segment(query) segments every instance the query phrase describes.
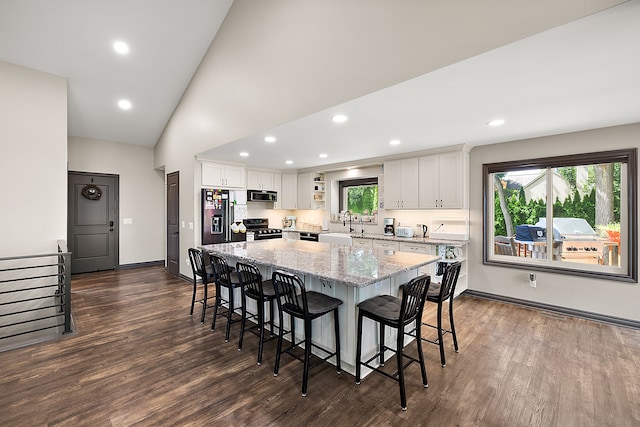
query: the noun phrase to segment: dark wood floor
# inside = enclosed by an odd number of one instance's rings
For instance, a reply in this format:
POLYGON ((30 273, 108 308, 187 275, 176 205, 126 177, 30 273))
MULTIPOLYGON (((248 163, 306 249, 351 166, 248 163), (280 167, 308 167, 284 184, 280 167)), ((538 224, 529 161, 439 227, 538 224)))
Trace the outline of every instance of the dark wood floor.
MULTIPOLYGON (((285 356, 278 377, 272 375, 275 341, 265 344, 265 364, 256 366, 257 337, 246 336, 243 351, 237 352, 237 323, 232 330, 232 340, 225 344, 222 330, 210 331, 209 325, 199 324, 199 311, 189 317, 191 284, 168 276, 160 266, 73 276, 73 302, 76 333, 56 341, 0 353, 0 426, 80 425, 103 426, 233 425, 338 426, 352 425, 517 426, 640 426, 640 331, 606 325, 463 296, 458 299, 456 316, 461 352, 454 353, 448 337, 447 368, 440 367, 437 346, 424 344, 430 388, 423 389, 418 368, 414 363, 407 371, 408 411, 400 411, 397 383, 378 375, 369 375, 358 387, 350 374, 337 375, 332 365, 320 366, 311 371, 308 396, 303 398, 300 393, 302 364, 285 356)), ((433 319, 435 312, 430 305, 424 318, 433 319)))

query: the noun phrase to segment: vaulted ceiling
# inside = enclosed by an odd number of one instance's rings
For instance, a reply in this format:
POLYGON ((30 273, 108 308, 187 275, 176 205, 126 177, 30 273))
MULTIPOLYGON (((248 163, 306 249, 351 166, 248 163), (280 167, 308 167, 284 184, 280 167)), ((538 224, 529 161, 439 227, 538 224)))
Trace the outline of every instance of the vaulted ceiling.
MULTIPOLYGON (((256 121, 251 132, 214 135, 215 129, 203 131, 196 152, 205 157, 268 168, 311 168, 464 143, 471 146, 640 121, 640 1, 598 0, 585 5, 583 1, 501 2, 408 2, 412 9, 430 12, 407 17, 399 7, 377 2, 362 10, 363 22, 342 22, 339 16, 318 17, 318 22, 330 21, 353 34, 343 42, 356 49, 367 45, 371 51, 360 54, 368 75, 343 68, 337 58, 324 85, 306 86, 309 93, 296 92, 296 81, 277 82, 279 93, 291 100, 298 96, 318 99, 293 113, 268 116, 268 120, 256 121), (397 46, 428 34, 428 26, 438 37, 424 40, 424 58, 406 59, 397 46), (343 124, 332 123, 329 118, 340 112, 350 118, 343 124), (399 60, 370 65, 364 62, 377 56, 399 60), (501 127, 489 127, 486 122, 499 118, 506 121, 501 127), (267 145, 262 138, 276 136, 277 142, 267 145), (379 24, 379 31, 361 31, 366 24, 369 30, 379 24), (404 74, 393 68, 402 63, 404 74), (384 26, 393 25, 394 35, 384 26), (401 143, 390 147, 393 138, 401 143), (242 150, 250 156, 238 157, 242 150)), ((243 35, 219 41, 240 50, 257 45, 266 37, 265 27, 255 26, 224 32, 225 17, 234 16, 226 25, 248 22, 249 17, 271 23, 265 11, 302 15, 305 9, 322 10, 318 3, 283 0, 258 4, 243 0, 126 1, 90 2, 79 0, 3 0, 0 4, 0 60, 67 77, 69 135, 149 146, 155 145, 195 75, 207 72, 198 66, 210 55, 217 59, 210 45, 217 35, 243 35), (116 54, 111 45, 118 40, 126 41, 131 49, 127 55, 116 54), (132 102, 131 110, 119 110, 116 102, 125 98, 132 102)), ((279 28, 270 27, 269 41, 291 41, 297 34, 278 34, 279 28)), ((247 90, 239 96, 265 95, 251 89, 251 81, 236 80, 247 90)), ((300 64, 315 60, 304 56, 307 46, 288 55, 302 55, 300 64)), ((330 45, 312 47, 331 59, 330 45)), ((269 50, 247 61, 269 60, 269 50)), ((198 75, 198 85, 206 88, 207 75, 198 75)), ((199 114, 210 114, 200 98, 199 114)), ((339 3, 345 11, 358 5, 339 3)))

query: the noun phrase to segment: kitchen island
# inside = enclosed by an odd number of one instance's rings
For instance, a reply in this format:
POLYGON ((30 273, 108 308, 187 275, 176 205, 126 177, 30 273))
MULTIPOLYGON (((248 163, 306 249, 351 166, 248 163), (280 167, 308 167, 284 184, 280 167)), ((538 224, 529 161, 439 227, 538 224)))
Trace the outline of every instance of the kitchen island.
MULTIPOLYGON (((351 247, 342 245, 282 239, 274 239, 264 241, 228 243, 202 246, 202 250, 225 257, 232 266, 238 260, 252 262, 259 267, 265 279, 270 278, 273 271, 279 269, 299 275, 308 289, 341 299, 343 303, 339 309, 339 318, 341 331, 341 359, 343 370, 355 374, 355 365, 357 313, 356 308, 358 303, 374 296, 386 294, 399 296, 399 287, 418 275, 420 267, 439 261, 439 256, 379 249, 351 247)), ((331 349, 335 348, 332 316, 314 321, 314 342, 319 345, 331 349)), ((377 328, 366 320, 363 329, 363 358, 374 354, 377 343, 377 328)), ((395 333, 388 328, 386 342, 395 342, 395 333)), ((302 327, 296 327, 296 332, 303 332, 302 327)), ((286 316, 284 328, 288 328, 286 316)), ((255 310, 255 306, 248 309, 255 310)))

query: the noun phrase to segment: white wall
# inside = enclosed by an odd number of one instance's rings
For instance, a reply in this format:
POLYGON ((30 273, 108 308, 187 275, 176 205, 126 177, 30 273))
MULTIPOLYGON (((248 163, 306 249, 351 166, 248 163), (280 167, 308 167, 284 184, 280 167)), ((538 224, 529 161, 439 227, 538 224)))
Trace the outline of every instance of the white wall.
MULTIPOLYGON (((222 26, 155 147, 155 167, 169 172, 180 171, 180 218, 187 223, 198 221, 197 198, 199 187, 199 171, 195 169, 194 155, 240 138, 327 108, 436 69, 553 27, 567 19, 578 18, 615 4, 621 0, 601 0, 586 3, 580 0, 564 1, 561 5, 554 1, 500 1, 500 16, 481 2, 440 2, 436 7, 430 2, 410 1, 399 7, 393 2, 361 0, 355 1, 274 0, 266 2, 235 0, 222 26), (513 17, 507 23, 502 15, 513 17), (460 37, 470 33, 473 37, 460 37)), ((181 259, 186 259, 187 249, 197 242, 197 232, 182 232, 180 239, 181 259)), ((191 275, 189 266, 181 261, 181 273, 191 275)))
POLYGON ((0 212, 0 257, 30 254, 56 252, 58 238, 66 241, 67 217, 67 80, 61 77, 6 63, 0 61, 0 179, 2 183, 0 190, 0 198, 2 205, 0 212))
POLYGON ((70 171, 114 174, 119 175, 119 247, 120 265, 163 260, 165 256, 164 197, 164 173, 154 169, 153 164, 154 148, 74 137, 68 139, 68 166, 70 171), (132 219, 132 224, 124 224, 124 218, 132 219))
POLYGON ((640 311, 637 304, 640 299, 640 285, 592 278, 575 277, 571 275, 537 272, 537 288, 528 287, 528 270, 482 265, 483 221, 482 164, 488 163, 544 157, 640 147, 640 124, 628 125, 506 143, 475 147, 470 152, 470 220, 469 268, 468 285, 470 289, 516 298, 634 320, 640 320, 640 311))

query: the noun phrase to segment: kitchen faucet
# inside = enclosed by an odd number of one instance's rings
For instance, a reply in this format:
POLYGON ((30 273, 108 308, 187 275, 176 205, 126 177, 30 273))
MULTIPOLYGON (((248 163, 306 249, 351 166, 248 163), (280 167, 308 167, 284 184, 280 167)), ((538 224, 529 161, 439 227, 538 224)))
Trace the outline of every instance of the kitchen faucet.
POLYGON ((349 233, 351 233, 354 231, 355 231, 353 227, 352 229, 352 216, 351 212, 347 210, 348 211, 343 211, 343 226, 346 226, 346 217, 345 217, 348 213, 349 217, 349 233))
POLYGON ((364 235, 364 224, 362 214, 360 217, 361 230, 361 234, 364 235))

